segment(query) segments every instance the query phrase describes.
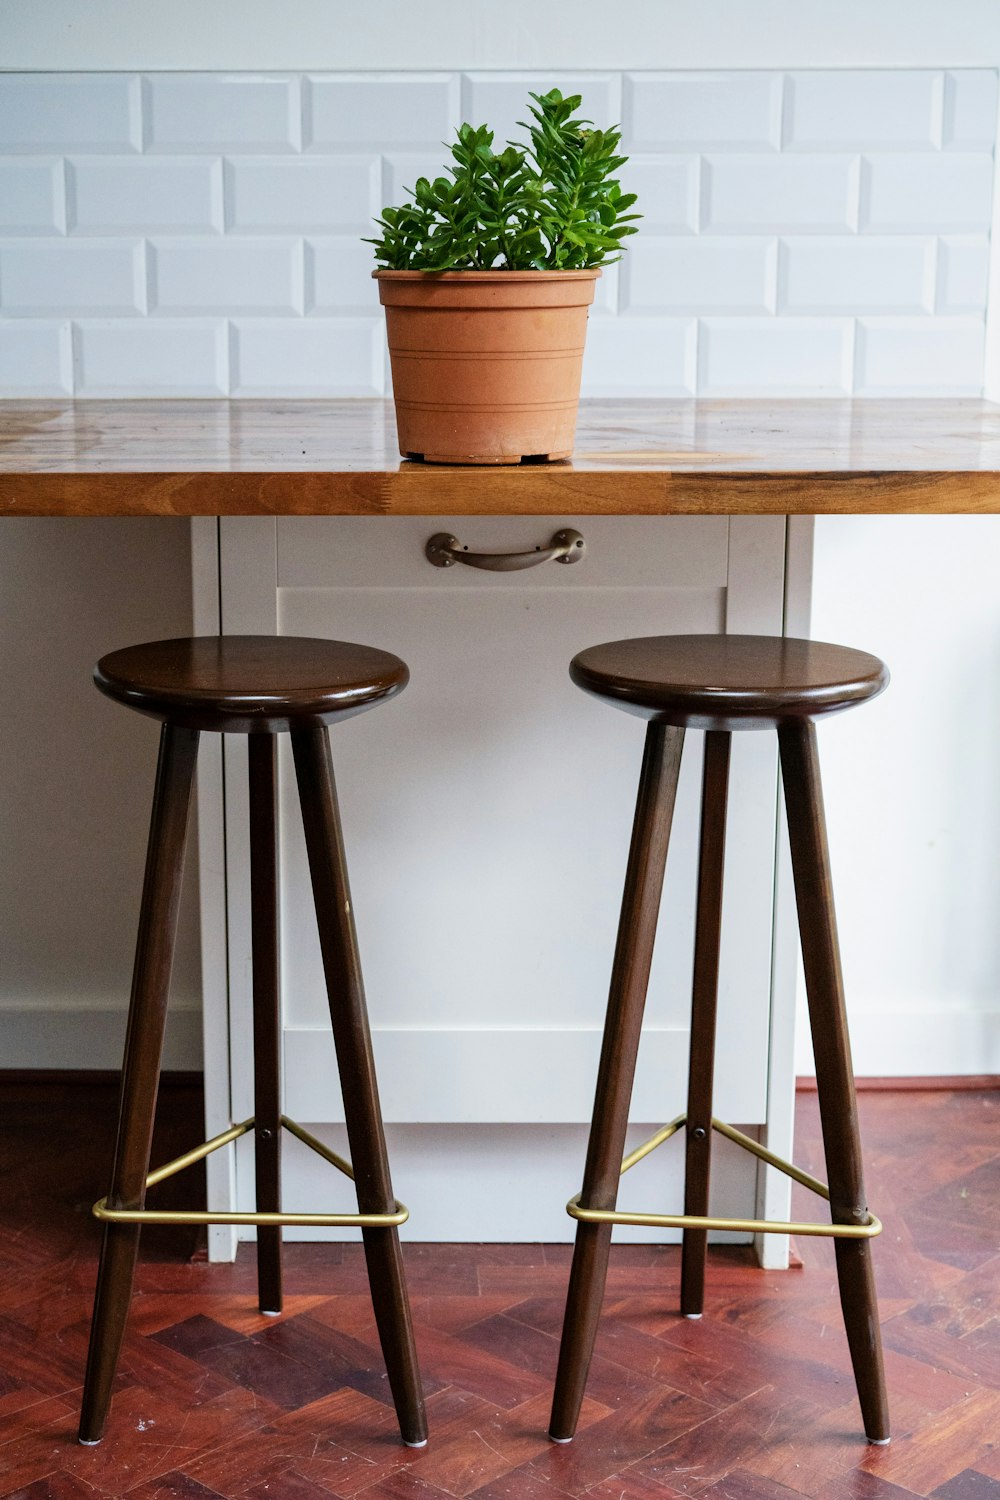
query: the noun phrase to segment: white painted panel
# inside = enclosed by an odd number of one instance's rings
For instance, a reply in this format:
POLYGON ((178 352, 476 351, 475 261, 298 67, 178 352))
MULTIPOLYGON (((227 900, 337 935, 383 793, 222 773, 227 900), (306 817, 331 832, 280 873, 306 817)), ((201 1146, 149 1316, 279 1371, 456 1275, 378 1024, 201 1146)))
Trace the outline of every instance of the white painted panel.
MULTIPOLYGON (((399 701, 333 732, 351 855, 355 906, 376 1026, 462 1033, 446 1046, 476 1046, 467 1028, 514 1030, 527 1047, 538 1028, 598 1028, 602 1021, 642 740, 641 723, 596 704, 573 689, 565 672, 573 652, 597 640, 664 630, 719 630, 723 624, 727 522, 703 518, 674 530, 674 521, 589 524, 590 555, 578 567, 503 577, 457 569, 433 573, 421 558, 428 522, 394 522, 388 554, 373 530, 386 522, 279 521, 279 627, 281 632, 356 637, 399 652, 411 665, 411 685, 399 701), (345 539, 321 590, 323 532, 345 539), (363 582, 380 586, 343 587, 354 556, 363 582)), ((691 735, 649 1004, 649 1024, 683 1033, 687 1024, 700 736, 691 735)), ((284 777, 286 1015, 290 1029, 324 1025, 326 1005, 292 795, 284 777)), ((556 521, 465 519, 439 523, 476 548, 546 541, 556 521)), ((578 1089, 577 1068, 551 1078, 553 1118, 585 1118, 592 1082, 578 1089)), ((752 1005, 734 1003, 731 1021, 741 1039, 732 1057, 763 1059, 752 1005)), ((466 1115, 460 1069, 435 1068, 438 1110, 466 1115)), ((386 1091, 403 1087, 405 1048, 387 1061, 386 1091)), ((536 1106, 514 1094, 512 1118, 532 1118, 536 1106)), ((754 1068, 734 1072, 730 1087, 745 1090, 754 1068)), ((769 938, 766 925, 759 953, 767 973, 769 938)), ((748 1095, 741 1091, 738 1113, 749 1113, 748 1095)), ((755 1098, 759 1109, 764 1079, 759 1070, 755 1098)))
MULTIPOLYGON (((244 1119, 253 1113, 252 949, 250 916, 247 746, 245 736, 223 736, 226 885, 226 930, 228 954, 229 1077, 205 1083, 208 1113, 219 1106, 218 1093, 226 1084, 231 1119, 244 1119)), ((274 577, 275 519, 267 517, 235 517, 219 523, 220 629, 223 634, 275 634, 277 629, 274 577)), ((236 1159, 238 1178, 245 1185, 253 1182, 252 1143, 245 1139, 237 1144, 236 1159)))
MULTIPOLYGON (((289 519, 277 522, 275 557, 261 532, 223 550, 223 593, 238 602, 243 628, 276 607, 278 631, 360 639, 397 651, 411 664, 412 683, 400 698, 331 732, 385 1116, 434 1137, 432 1158, 420 1168, 424 1211, 416 1238, 569 1238, 561 1207, 582 1170, 582 1135, 568 1185, 560 1181, 560 1160, 545 1149, 554 1127, 589 1117, 642 745, 642 722, 581 695, 567 680, 568 659, 586 644, 627 634, 724 628, 780 631, 785 525, 780 519, 736 528, 736 559, 722 518, 585 519, 589 553, 581 566, 510 576, 428 568, 422 549, 430 530, 445 527, 482 550, 542 544, 566 518, 481 518, 423 520, 289 519), (472 1205, 454 1195, 463 1137, 480 1122, 508 1132, 524 1121, 537 1184, 511 1212, 505 1187, 511 1174, 485 1153, 472 1205)), ((720 1010, 719 1111, 736 1120, 763 1121, 766 1107, 775 772, 770 736, 743 736, 736 757, 720 1010)), ((702 735, 691 734, 685 756, 633 1114, 659 1123, 682 1106, 685 1082, 702 735)), ((330 1122, 340 1118, 339 1092, 290 755, 281 747, 285 1106, 294 1117, 330 1122)), ((249 1106, 245 852, 243 770, 232 750, 230 875, 231 965, 244 1010, 234 1015, 235 1112, 249 1106)), ((287 1181, 316 1201, 323 1172, 303 1163, 287 1181)), ((732 1178, 744 1212, 752 1207, 756 1173, 743 1163, 732 1178)), ((252 1199, 252 1154, 237 1152, 239 1200, 252 1199)))
MULTIPOLYGON (((565 1212, 566 1201, 580 1190, 587 1140, 585 1125, 470 1125, 457 1127, 388 1125, 386 1135, 395 1191, 412 1214, 399 1233, 408 1241, 459 1242, 473 1238, 488 1242, 570 1242, 577 1224, 565 1212)), ((629 1171, 618 1200, 625 1208, 654 1212, 681 1212, 683 1205, 683 1140, 676 1138, 629 1171)), ((282 1158, 282 1187, 288 1205, 354 1212, 351 1185, 331 1168, 319 1167, 300 1143, 290 1140, 282 1158)), ((754 1175, 746 1170, 747 1157, 719 1136, 713 1145, 710 1210, 720 1215, 751 1217, 754 1209, 754 1175)), ((623 1226, 614 1228, 617 1243, 676 1242, 680 1232, 623 1226)), ((285 1229, 287 1240, 358 1238, 358 1230, 285 1229)), ((310 1129, 342 1155, 349 1154, 343 1127, 311 1124, 310 1129)), ((631 1125, 625 1147, 630 1151, 664 1122, 658 1115, 650 1122, 631 1125)), ((712 1235, 713 1242, 739 1242, 740 1235, 725 1233, 712 1235)))
MULTIPOLYGON (((226 892, 224 736, 204 734, 199 745, 196 790, 196 842, 198 862, 201 930, 202 1028, 205 1077, 212 1082, 205 1095, 205 1139, 210 1139, 226 1130, 232 1121, 230 1069, 230 1026, 226 892)), ((216 517, 193 517, 191 523, 192 599, 192 631, 194 635, 219 634, 221 627, 219 548, 219 524, 216 517)), ((235 1197, 235 1151, 232 1145, 215 1150, 206 1160, 206 1201, 213 1205, 232 1202, 235 1197)), ((209 1225, 207 1231, 209 1254, 211 1260, 230 1261, 235 1257, 238 1240, 234 1225, 209 1225)))
MULTIPOLYGON (((411 683, 399 700, 335 729, 333 741, 373 1023, 380 1026, 596 1026, 602 1021, 642 747, 642 722, 591 700, 570 684, 567 668, 574 651, 597 641, 664 630, 717 631, 723 626, 721 589, 568 591, 531 588, 453 588, 446 572, 434 588, 390 590, 280 590, 280 633, 356 638, 398 653, 410 664, 411 683)), ((677 820, 663 927, 654 966, 650 1020, 663 1026, 684 1023, 691 961, 699 737, 694 734, 683 772, 683 808, 677 820)), ((297 818, 284 776, 286 1015, 291 1026, 323 1024, 326 1003, 297 818)))
MULTIPOLYGON (((521 1123, 526 1124, 589 1123, 601 1046, 602 1027, 512 1027, 504 1028, 441 1027, 377 1028, 373 1036, 383 1117, 387 1122, 433 1124, 521 1123)), ((285 1028, 285 1108, 295 1119, 343 1122, 334 1048, 329 1025, 285 1028)), ((672 1029, 649 1025, 644 1030, 632 1099, 632 1119, 660 1122, 682 1109, 687 1083, 687 1022, 672 1029)), ((727 1118, 756 1119, 761 1115, 766 1066, 754 1057, 753 1066, 722 1063, 719 1078, 727 1118)), ((765 958, 771 942, 769 914, 765 905, 763 939, 765 958)), ((492 956, 492 962, 516 962, 514 952, 492 956)))
MULTIPOLYGON (((759 1138, 779 1155, 791 1160, 794 1098, 793 1052, 797 935, 794 930, 794 904, 788 883, 779 885, 788 851, 776 840, 783 823, 778 809, 776 736, 749 732, 733 736, 727 847, 740 847, 745 842, 771 850, 774 879, 751 888, 729 882, 724 892, 723 923, 735 938, 720 966, 720 1015, 724 1017, 726 997, 742 995, 743 973, 729 969, 732 954, 754 955, 757 965, 770 964, 771 979, 765 1119, 759 1138), (759 789, 764 785, 775 787, 775 795, 765 800, 759 789)), ((786 518, 751 519, 743 517, 730 520, 730 557, 726 631, 768 635, 808 633, 802 618, 789 618, 786 606, 788 569, 792 569, 792 586, 808 589, 808 559, 788 554, 786 518)), ((789 1219, 792 1183, 783 1174, 758 1163, 755 1217, 789 1219)), ((754 1237, 759 1263, 772 1270, 788 1267, 788 1237, 764 1234, 754 1237)))

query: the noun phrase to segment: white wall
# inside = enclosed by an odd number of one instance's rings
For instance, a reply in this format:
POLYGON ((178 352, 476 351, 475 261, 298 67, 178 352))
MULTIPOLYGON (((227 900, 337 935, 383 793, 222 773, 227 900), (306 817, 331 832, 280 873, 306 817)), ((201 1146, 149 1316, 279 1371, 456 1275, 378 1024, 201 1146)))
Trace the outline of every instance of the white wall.
POLYGON ((211 0, 176 0, 168 7, 156 0, 102 0, 101 5, 82 8, 76 0, 47 0, 43 9, 5 0, 0 33, 0 66, 19 69, 384 69, 609 67, 613 68, 902 67, 973 66, 1000 62, 1000 9, 990 0, 879 0, 758 0, 634 0, 611 11, 605 0, 574 0, 569 21, 566 6, 554 0, 508 0, 500 7, 459 0, 384 0, 376 7, 359 7, 342 0, 211 0))
MULTIPOLYGON (((0 763, 4 767, 0 825, 0 1067, 119 1067, 157 749, 158 725, 110 702, 93 688, 91 671, 100 654, 137 641, 189 633, 191 609, 189 526, 183 519, 4 519, 0 536, 0 612, 3 712, 0 718, 0 763)), ((166 1062, 173 1067, 196 1067, 201 1055, 198 933, 195 918, 198 881, 188 879, 182 911, 166 1062)))
MULTIPOLYGON (((823 3, 628 5, 608 28, 606 7, 585 0, 565 27, 565 8, 516 3, 495 14, 457 3, 384 6, 368 14, 322 3, 158 6, 114 0, 84 15, 70 0, 3 9, 0 67, 62 74, 47 101, 38 78, 0 77, 1 156, 0 377, 8 394, 383 390, 380 330, 355 240, 365 215, 411 176, 460 113, 511 115, 508 88, 586 78, 594 113, 624 120, 648 219, 628 269, 607 278, 589 342, 588 389, 671 393, 780 391, 978 393, 1000 345, 983 337, 1000 13, 992 0, 833 6, 823 3), (303 72, 371 69, 361 93, 383 123, 348 142, 338 126, 311 133, 344 91, 303 72), (242 217, 253 181, 278 218, 242 217), (325 273, 344 267, 345 306, 325 273), (229 69, 285 71, 234 79, 229 69), (303 170, 311 183, 294 205, 303 170)), ((996 520, 833 518, 817 525, 815 634, 884 651, 895 681, 882 703, 823 728, 831 825, 859 1072, 1000 1072, 1000 959, 994 938, 996 775, 987 749, 995 671, 992 566, 1000 545, 996 520)), ((23 720, 15 757, 11 882, 0 941, 15 957, 0 969, 0 1036, 24 1040, 23 1008, 47 1011, 29 1046, 37 1064, 112 1065, 119 1040, 95 1022, 68 1049, 59 1017, 81 1003, 106 1017, 123 1006, 151 772, 149 727, 102 704, 85 680, 94 656, 124 640, 189 628, 184 523, 29 523, 4 550, 4 658, 59 690, 58 738, 46 717, 23 720), (120 881, 108 860, 97 892, 87 857, 107 802, 86 811, 91 785, 110 795, 112 769, 122 805, 120 881), (59 903, 28 911, 23 893, 57 870, 59 903), (63 799, 59 790, 73 774, 80 796, 63 799)), ((188 921, 180 991, 194 1003, 194 928, 188 921)), ((182 1065, 197 1058, 191 1036, 173 1055, 182 1065)), ((1000 306, 1000 264, 995 256, 991 311, 1000 306)))
POLYGON ((383 323, 364 237, 385 202, 398 202, 417 176, 442 170, 447 140, 463 118, 490 122, 501 141, 516 131, 529 94, 552 84, 583 94, 585 112, 600 124, 620 120, 629 161, 621 178, 638 192, 645 222, 624 260, 601 276, 585 362, 584 395, 662 396, 978 394, 982 387, 997 108, 996 69, 692 72, 180 73, 21 73, 0 78, 0 396, 379 396, 389 388, 383 323))
MULTIPOLYGON (((859 1070, 869 1075, 1000 1073, 1000 947, 997 913, 1000 896, 1000 779, 996 746, 1000 738, 1000 516, 970 517, 826 517, 817 521, 812 635, 862 646, 884 657, 893 673, 890 688, 875 704, 820 725, 831 839, 854 1046, 859 1070)), ((800 1009, 798 1071, 810 1069, 808 1039, 800 1009)))

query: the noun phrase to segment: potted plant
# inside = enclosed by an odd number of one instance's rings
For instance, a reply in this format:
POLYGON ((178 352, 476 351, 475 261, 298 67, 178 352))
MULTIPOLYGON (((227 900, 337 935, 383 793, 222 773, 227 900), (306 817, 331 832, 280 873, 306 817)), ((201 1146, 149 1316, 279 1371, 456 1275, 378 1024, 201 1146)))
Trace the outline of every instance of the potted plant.
POLYGON ((545 95, 531 94, 529 145, 508 144, 499 154, 493 151, 493 131, 463 123, 451 148, 450 176, 418 180, 405 205, 386 208, 377 222, 383 233, 374 243, 380 301, 385 306, 400 450, 405 457, 445 463, 500 464, 569 457, 573 444, 587 316, 601 266, 619 258, 622 239, 635 232, 634 194, 623 192, 615 175, 627 158, 616 154, 620 132, 588 128, 591 122, 573 117, 582 100, 554 89, 545 95))

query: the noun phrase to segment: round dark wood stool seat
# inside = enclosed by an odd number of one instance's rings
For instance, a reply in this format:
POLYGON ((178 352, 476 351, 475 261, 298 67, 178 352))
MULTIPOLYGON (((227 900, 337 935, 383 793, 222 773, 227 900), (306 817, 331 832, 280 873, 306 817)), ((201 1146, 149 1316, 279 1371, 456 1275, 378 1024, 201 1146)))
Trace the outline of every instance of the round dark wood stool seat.
POLYGON ((282 636, 208 636, 174 639, 136 645, 105 655, 96 666, 93 678, 100 691, 142 713, 192 729, 237 733, 268 732, 327 725, 358 713, 401 691, 409 679, 405 662, 387 652, 363 645, 323 639, 282 636))
POLYGON ((715 730, 779 727, 782 723, 840 711, 878 695, 888 683, 888 670, 878 658, 862 651, 826 643, 791 638, 742 635, 680 635, 628 639, 596 645, 578 654, 570 665, 570 677, 579 687, 649 721, 676 726, 715 730))

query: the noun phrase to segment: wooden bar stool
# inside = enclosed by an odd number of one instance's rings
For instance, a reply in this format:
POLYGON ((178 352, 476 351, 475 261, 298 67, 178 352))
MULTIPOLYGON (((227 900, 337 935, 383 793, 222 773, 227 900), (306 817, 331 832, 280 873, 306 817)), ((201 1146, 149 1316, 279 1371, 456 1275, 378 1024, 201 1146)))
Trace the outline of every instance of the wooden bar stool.
POLYGON ((692 1318, 702 1314, 707 1232, 712 1229, 833 1235, 841 1301, 866 1433, 875 1444, 890 1438, 870 1240, 882 1227, 867 1209, 815 735, 814 718, 866 701, 884 690, 889 673, 872 655, 833 645, 787 638, 691 635, 623 640, 593 647, 574 658, 569 675, 584 690, 648 721, 582 1192, 567 1207, 578 1221, 550 1428, 553 1440, 567 1443, 575 1434, 602 1303, 614 1223, 682 1228, 681 1313, 692 1318), (777 729, 811 1026, 829 1188, 712 1116, 712 1095, 725 830, 731 732, 767 728, 777 729), (622 1160, 685 729, 706 730, 694 960, 690 1066, 687 1111, 622 1160), (713 1218, 708 1215, 710 1148, 714 1129, 830 1200, 831 1224, 797 1224, 713 1218), (686 1133, 684 1214, 670 1215, 617 1211, 618 1184, 621 1174, 682 1127, 686 1133))
POLYGON ((376 1320, 403 1439, 410 1446, 424 1446, 427 1428, 397 1228, 408 1216, 391 1187, 327 727, 392 697, 405 687, 409 669, 396 656, 366 646, 306 638, 234 636, 168 640, 117 651, 99 661, 94 682, 107 695, 163 722, 122 1073, 118 1130, 110 1193, 93 1210, 105 1223, 81 1413, 80 1442, 101 1441, 128 1313, 142 1222, 257 1224, 259 1309, 276 1314, 282 1308, 281 1225, 288 1223, 361 1227, 376 1320), (192 782, 201 730, 248 735, 255 1088, 255 1115, 150 1175, 149 1160, 192 782), (276 735, 290 732, 353 1167, 281 1114, 279 1058, 278 857, 276 735), (160 1212, 144 1209, 145 1189, 254 1128, 257 1212, 160 1212), (356 1182, 358 1214, 284 1213, 280 1212, 280 1133, 283 1126, 356 1182))

